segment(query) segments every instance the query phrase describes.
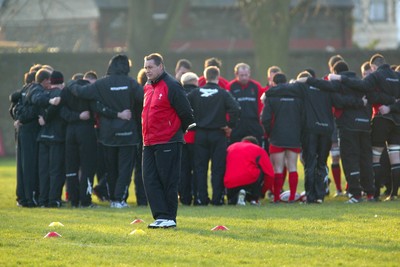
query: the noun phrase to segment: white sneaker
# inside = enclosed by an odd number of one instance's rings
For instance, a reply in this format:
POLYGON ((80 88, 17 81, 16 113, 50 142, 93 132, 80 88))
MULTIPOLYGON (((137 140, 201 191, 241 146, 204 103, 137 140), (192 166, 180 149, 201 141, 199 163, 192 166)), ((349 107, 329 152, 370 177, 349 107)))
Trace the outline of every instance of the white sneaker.
POLYGON ((244 206, 246 205, 245 199, 246 193, 247 192, 243 189, 242 188, 239 192, 238 197, 237 205, 244 206))
POLYGON ((152 229, 159 228, 171 228, 176 227, 176 225, 175 221, 171 220, 163 219, 157 219, 152 223, 148 225, 148 228, 154 228, 152 229))
POLYGON ((123 208, 127 208, 130 206, 124 201, 120 202, 116 201, 115 202, 111 202, 110 207, 112 208, 116 208, 120 209, 123 208))
POLYGON ((350 199, 345 202, 345 203, 350 204, 354 204, 362 202, 360 201, 362 200, 354 197, 351 197, 350 199))
POLYGON ((341 190, 337 190, 334 196, 336 198, 337 197, 344 196, 344 194, 341 190))
POLYGON ((251 200, 250 204, 254 206, 260 206, 261 205, 260 201, 256 200, 258 201, 254 200, 251 200))

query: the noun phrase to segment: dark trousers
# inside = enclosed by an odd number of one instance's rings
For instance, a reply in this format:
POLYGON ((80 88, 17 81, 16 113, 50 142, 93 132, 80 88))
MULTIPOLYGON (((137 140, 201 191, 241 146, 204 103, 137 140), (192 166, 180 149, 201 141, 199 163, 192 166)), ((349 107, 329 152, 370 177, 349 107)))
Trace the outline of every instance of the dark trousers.
POLYGON ((48 142, 39 142, 39 180, 40 188, 39 205, 42 206, 58 207, 61 206, 61 197, 63 188, 65 181, 65 144, 60 142, 56 142, 52 143, 48 142))
POLYGON ((258 179, 254 183, 241 186, 233 188, 227 189, 227 192, 228 204, 236 204, 238 200, 238 194, 241 189, 244 189, 246 192, 246 201, 253 201, 251 200, 257 201, 261 198, 262 194, 262 190, 264 183, 264 176, 265 174, 261 171, 260 170, 260 175, 258 179))
POLYGON ((304 161, 305 179, 305 189, 307 198, 307 202, 314 202, 317 200, 323 200, 325 196, 325 190, 324 179, 327 174, 326 165, 327 160, 331 146, 331 135, 327 134, 320 134, 308 133, 303 136, 302 145, 302 156, 304 161))
POLYGON ((96 168, 96 156, 97 148, 95 131, 92 124, 81 124, 77 125, 68 125, 66 133, 66 169, 67 187, 69 202, 70 200, 72 206, 89 206, 92 202, 91 196, 92 192, 94 176, 96 168))
POLYGON ((144 186, 142 172, 142 155, 143 145, 144 144, 140 143, 137 148, 137 149, 134 154, 135 159, 134 160, 135 163, 134 168, 134 175, 135 193, 136 197, 137 205, 142 206, 146 206, 148 203, 144 186))
POLYGON ((167 219, 176 221, 178 202, 178 184, 180 177, 182 147, 182 143, 170 143, 164 144, 143 147, 143 179, 147 197, 152 213, 154 219, 167 219))
POLYGON ((96 169, 97 183, 100 184, 104 181, 104 184, 107 175, 106 164, 104 148, 104 146, 102 143, 98 142, 97 143, 96 163, 96 169))
POLYGON ((181 203, 185 205, 191 205, 192 201, 196 191, 195 187, 194 170, 194 144, 183 144, 182 154, 181 173, 181 178, 179 184, 179 198, 181 203))
POLYGON ((344 172, 349 186, 349 193, 356 197, 361 197, 361 191, 365 191, 366 193, 371 195, 374 194, 374 181, 372 163, 372 154, 371 137, 369 132, 359 132, 340 129, 340 150, 344 172))
POLYGON ((227 141, 224 133, 221 129, 211 130, 198 129, 196 130, 195 145, 195 173, 197 192, 195 204, 207 205, 209 201, 207 184, 208 180, 208 165, 211 158, 211 175, 212 195, 211 204, 215 205, 219 205, 223 204, 224 190, 223 178, 225 171, 227 141))
POLYGON ((22 153, 20 141, 18 136, 18 132, 16 132, 16 138, 15 142, 16 150, 16 174, 17 178, 16 183, 16 198, 18 205, 25 206, 27 205, 27 202, 25 198, 24 188, 23 177, 22 158, 22 153))
POLYGON ((18 134, 17 161, 17 198, 19 203, 24 206, 32 207, 38 205, 39 189, 38 160, 38 144, 36 140, 39 130, 39 126, 35 121, 26 125, 20 126, 18 134))
POLYGON ((258 118, 242 118, 239 122, 237 126, 238 127, 233 128, 232 131, 230 139, 230 144, 232 144, 236 142, 240 142, 244 137, 248 136, 252 136, 256 137, 260 145, 261 143, 262 145, 264 132, 262 127, 260 123, 259 122, 258 118))
POLYGON ((111 201, 127 201, 129 194, 129 187, 131 180, 133 170, 134 162, 134 154, 137 149, 137 145, 132 145, 128 146, 104 146, 105 155, 108 174, 107 181, 109 189, 111 201))

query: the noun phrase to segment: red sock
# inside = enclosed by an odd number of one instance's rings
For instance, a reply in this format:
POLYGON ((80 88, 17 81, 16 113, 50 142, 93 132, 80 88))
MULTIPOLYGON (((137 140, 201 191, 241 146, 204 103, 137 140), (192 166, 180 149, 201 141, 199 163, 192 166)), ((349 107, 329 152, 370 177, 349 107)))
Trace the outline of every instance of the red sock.
POLYGON ((290 192, 289 201, 293 201, 295 198, 296 193, 297 189, 298 181, 298 175, 297 171, 295 172, 289 172, 289 184, 290 192))
POLYGON ((342 191, 341 182, 341 169, 339 164, 331 164, 331 170, 334 180, 336 187, 336 188, 338 191, 342 191))
POLYGON ((282 189, 283 185, 283 181, 284 181, 282 173, 275 173, 274 186, 274 202, 280 201, 280 193, 282 189))

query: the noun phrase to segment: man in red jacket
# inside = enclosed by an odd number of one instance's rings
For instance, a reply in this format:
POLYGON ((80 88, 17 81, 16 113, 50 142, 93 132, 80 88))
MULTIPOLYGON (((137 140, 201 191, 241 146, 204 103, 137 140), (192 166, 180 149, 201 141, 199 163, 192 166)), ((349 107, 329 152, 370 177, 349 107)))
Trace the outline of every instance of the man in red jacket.
POLYGON ((272 164, 267 153, 263 148, 259 146, 256 138, 252 136, 248 136, 243 138, 241 142, 234 143, 228 147, 227 151, 226 170, 224 178, 224 184, 227 189, 228 204, 245 205, 245 200, 249 201, 252 204, 258 204, 260 198, 264 195, 267 190, 272 188, 274 173, 272 164))
POLYGON ((155 222, 148 225, 149 228, 165 228, 176 227, 176 220, 178 204, 178 183, 180 179, 180 173, 182 146, 184 141, 183 136, 184 132, 188 129, 189 125, 194 123, 194 119, 191 107, 186 97, 184 90, 178 81, 165 71, 163 58, 160 54, 154 53, 145 57, 144 62, 144 66, 148 80, 144 88, 144 102, 142 116, 143 156, 142 163, 143 179, 147 197, 155 222))

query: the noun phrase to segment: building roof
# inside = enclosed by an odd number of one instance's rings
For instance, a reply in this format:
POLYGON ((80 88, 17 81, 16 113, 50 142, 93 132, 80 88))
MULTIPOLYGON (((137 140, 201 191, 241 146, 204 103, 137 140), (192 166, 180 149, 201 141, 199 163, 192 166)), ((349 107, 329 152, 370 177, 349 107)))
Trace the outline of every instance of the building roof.
POLYGON ((95 1, 97 5, 100 9, 114 9, 127 8, 128 6, 128 1, 126 0, 111 0, 113 1, 107 0, 95 0, 95 1))
MULTIPOLYGON (((354 6, 354 5, 352 0, 313 0, 312 5, 312 6, 316 6, 331 7, 338 7, 349 8, 354 6)), ((297 5, 304 0, 291 0, 291 5, 293 6, 297 5)))
POLYGON ((73 21, 85 19, 96 19, 100 16, 98 8, 94 0, 70 0, 66 1, 58 0, 15 0, 9 1, 3 1, 3 5, 0 10, 0 25, 19 25, 21 26, 34 25, 44 20, 58 21, 59 20, 69 20, 73 21))

